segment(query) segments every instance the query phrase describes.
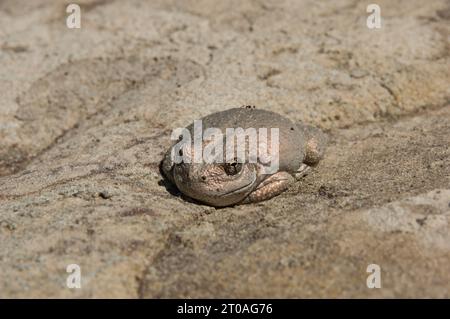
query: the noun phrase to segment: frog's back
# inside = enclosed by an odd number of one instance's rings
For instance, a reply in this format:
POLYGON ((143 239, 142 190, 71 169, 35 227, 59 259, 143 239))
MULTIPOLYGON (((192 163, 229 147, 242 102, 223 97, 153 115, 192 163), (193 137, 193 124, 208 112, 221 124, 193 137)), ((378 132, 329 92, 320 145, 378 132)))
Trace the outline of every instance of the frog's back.
MULTIPOLYGON (((241 128, 245 129, 254 127, 257 131, 260 128, 267 128, 268 135, 270 136, 271 128, 279 128, 279 166, 280 170, 290 172, 295 172, 303 162, 305 145, 305 138, 302 130, 297 125, 287 118, 276 113, 270 111, 252 108, 234 108, 215 113, 202 118, 202 122, 203 130, 210 128, 218 128, 224 132, 229 128, 241 128)), ((193 125, 187 127, 193 135, 193 125)))

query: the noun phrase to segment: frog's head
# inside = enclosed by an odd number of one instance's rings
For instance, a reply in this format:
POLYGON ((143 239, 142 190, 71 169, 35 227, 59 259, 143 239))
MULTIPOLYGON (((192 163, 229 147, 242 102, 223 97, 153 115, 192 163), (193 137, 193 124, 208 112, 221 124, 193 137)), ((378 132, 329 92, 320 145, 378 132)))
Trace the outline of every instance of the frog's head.
POLYGON ((190 197, 213 206, 229 206, 240 202, 256 187, 257 181, 257 165, 250 163, 242 163, 235 160, 225 163, 185 163, 175 164, 172 171, 174 181, 179 190, 190 197))

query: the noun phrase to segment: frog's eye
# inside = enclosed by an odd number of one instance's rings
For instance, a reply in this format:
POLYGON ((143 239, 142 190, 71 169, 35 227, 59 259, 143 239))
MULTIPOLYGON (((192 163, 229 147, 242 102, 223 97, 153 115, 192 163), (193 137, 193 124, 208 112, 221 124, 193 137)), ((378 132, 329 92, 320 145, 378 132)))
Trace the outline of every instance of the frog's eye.
POLYGON ((234 160, 234 161, 230 163, 226 163, 224 166, 225 173, 230 176, 238 174, 242 169, 242 163, 238 163, 237 160, 234 160))

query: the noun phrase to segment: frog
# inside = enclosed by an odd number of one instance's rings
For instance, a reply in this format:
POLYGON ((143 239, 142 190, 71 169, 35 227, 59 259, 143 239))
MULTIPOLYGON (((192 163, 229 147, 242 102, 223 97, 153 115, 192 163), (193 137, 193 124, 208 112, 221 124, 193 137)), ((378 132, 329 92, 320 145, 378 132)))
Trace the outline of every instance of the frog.
MULTIPOLYGON (((224 207, 255 203, 270 199, 284 192, 296 181, 307 175, 324 157, 327 141, 327 136, 322 130, 314 126, 298 121, 294 122, 285 116, 275 112, 250 106, 231 108, 210 114, 201 119, 203 133, 209 128, 214 128, 223 133, 228 128, 256 129, 265 128, 277 129, 278 134, 277 147, 267 147, 268 153, 277 149, 277 169, 273 171, 267 170, 267 160, 263 161, 259 158, 251 162, 248 158, 243 160, 235 157, 228 160, 212 162, 200 161, 174 161, 173 153, 177 152, 181 155, 188 152, 191 159, 193 147, 187 148, 180 145, 181 135, 166 151, 160 164, 161 174, 186 197, 200 203, 216 207, 224 207)), ((194 122, 185 128, 190 134, 194 134, 194 122)), ((226 141, 230 136, 223 134, 220 138, 226 141)), ((202 141, 204 147, 210 141, 202 141)), ((188 143, 188 146, 192 146, 192 141, 188 143)))

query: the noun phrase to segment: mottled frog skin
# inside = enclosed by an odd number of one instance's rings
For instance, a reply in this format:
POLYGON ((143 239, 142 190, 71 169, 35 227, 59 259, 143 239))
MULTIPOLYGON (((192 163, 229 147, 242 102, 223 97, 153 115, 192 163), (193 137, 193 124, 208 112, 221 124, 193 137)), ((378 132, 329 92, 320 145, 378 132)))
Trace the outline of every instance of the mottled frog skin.
MULTIPOLYGON (((175 164, 171 158, 172 149, 176 142, 167 151, 161 163, 161 169, 164 176, 174 184, 184 195, 211 206, 221 207, 256 202, 269 199, 283 192, 297 179, 301 178, 312 167, 316 165, 323 158, 325 147, 325 136, 319 129, 300 123, 294 123, 290 120, 276 113, 252 107, 244 107, 240 108, 234 108, 208 115, 202 119, 203 131, 210 127, 218 128, 225 132, 226 128, 279 128, 279 170, 271 174, 266 174, 263 169, 263 162, 251 163, 247 161, 243 163, 234 162, 220 163, 183 163, 175 164)), ((187 127, 193 136, 193 124, 187 127)), ((224 134, 223 139, 227 139, 224 134)))

